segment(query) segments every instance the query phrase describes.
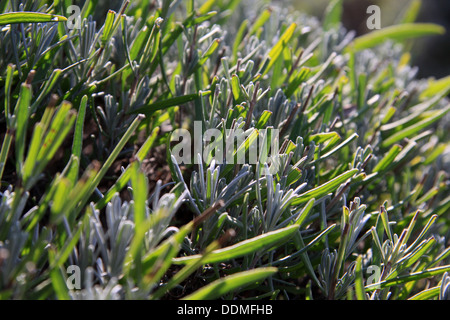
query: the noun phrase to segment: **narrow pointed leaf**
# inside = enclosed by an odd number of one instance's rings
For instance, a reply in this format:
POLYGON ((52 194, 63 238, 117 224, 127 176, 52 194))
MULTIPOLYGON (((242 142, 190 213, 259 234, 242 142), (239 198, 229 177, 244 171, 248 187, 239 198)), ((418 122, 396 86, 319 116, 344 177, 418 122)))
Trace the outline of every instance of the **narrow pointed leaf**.
POLYGON ((67 21, 67 18, 63 16, 43 13, 35 12, 11 12, 7 13, 0 14, 0 25, 20 23, 35 23, 56 22, 62 22, 67 21))
POLYGON ((245 271, 238 273, 219 279, 204 287, 191 294, 182 300, 212 300, 217 299, 229 292, 236 290, 250 284, 261 281, 277 272, 277 268, 271 267, 261 268, 248 271, 245 271))

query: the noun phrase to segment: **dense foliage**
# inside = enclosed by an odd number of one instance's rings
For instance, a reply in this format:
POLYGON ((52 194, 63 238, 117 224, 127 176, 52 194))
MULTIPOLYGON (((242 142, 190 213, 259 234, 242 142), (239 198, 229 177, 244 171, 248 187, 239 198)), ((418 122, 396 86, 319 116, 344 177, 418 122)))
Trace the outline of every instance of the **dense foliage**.
POLYGON ((0 298, 5 299, 181 299, 450 299, 449 218, 449 105, 450 79, 417 79, 406 48, 413 37, 443 33, 441 26, 414 23, 415 7, 407 10, 399 24, 358 37, 340 25, 341 1, 331 1, 323 21, 276 5, 237 0, 100 2, 96 0, 81 2, 81 28, 72 28, 70 1, 13 0, 0 2, 0 96, 1 106, 0 298), (202 130, 218 129, 225 141, 230 132, 239 132, 243 142, 231 146, 235 159, 240 151, 248 156, 261 141, 270 141, 279 147, 260 154, 256 163, 223 162, 215 149, 192 155, 193 162, 178 163, 171 135, 178 127, 193 133, 194 121, 202 123, 202 130))

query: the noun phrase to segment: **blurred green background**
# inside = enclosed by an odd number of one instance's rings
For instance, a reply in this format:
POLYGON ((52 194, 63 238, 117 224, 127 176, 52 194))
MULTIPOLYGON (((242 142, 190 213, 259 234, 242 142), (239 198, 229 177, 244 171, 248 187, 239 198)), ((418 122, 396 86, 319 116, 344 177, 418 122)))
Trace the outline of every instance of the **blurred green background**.
MULTIPOLYGON (((411 46, 412 64, 419 67, 418 77, 421 78, 431 77, 440 78, 450 75, 450 0, 421 0, 422 4, 416 22, 429 22, 436 23, 445 27, 447 31, 445 35, 414 39, 411 46)), ((381 10, 381 27, 386 27, 397 23, 405 11, 413 0, 343 0, 343 24, 346 29, 356 31, 358 35, 372 31, 367 29, 366 23, 367 19, 370 15, 366 13, 368 7, 374 4, 379 6, 381 10)), ((322 19, 325 9, 332 0, 262 0, 267 4, 278 4, 286 7, 288 6, 322 19)), ((109 9, 118 10, 123 0, 111 0, 109 1, 99 1, 96 12, 99 15, 93 18, 101 23, 105 13, 109 9)), ((85 0, 72 0, 73 3, 82 6, 85 0)), ((157 4, 157 0, 148 0, 151 7, 157 4)), ((198 5, 206 0, 194 0, 198 5)), ((240 0, 252 3, 253 0, 240 0)))
MULTIPOLYGON (((429 37, 421 39, 416 39, 411 49, 412 59, 412 64, 419 67, 418 77, 434 77, 439 78, 450 75, 450 0, 422 0, 422 4, 416 22, 430 22, 440 24, 447 29, 446 35, 429 37)), ((397 22, 412 1, 410 0, 344 0, 343 17, 343 24, 349 30, 355 30, 358 35, 372 31, 367 29, 366 22, 369 16, 366 12, 369 5, 378 5, 381 10, 381 27, 386 27, 397 23, 397 22)), ((280 3, 293 6, 294 8, 313 15, 321 19, 326 7, 331 1, 329 0, 273 0, 272 3, 280 3)))

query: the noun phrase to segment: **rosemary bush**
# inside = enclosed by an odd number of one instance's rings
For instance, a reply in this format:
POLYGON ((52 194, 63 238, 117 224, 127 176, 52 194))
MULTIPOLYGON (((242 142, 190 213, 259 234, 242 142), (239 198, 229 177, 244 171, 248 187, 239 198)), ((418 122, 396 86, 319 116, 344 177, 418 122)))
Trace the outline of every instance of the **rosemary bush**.
POLYGON ((69 28, 70 1, 13 0, 0 2, 0 93, 1 109, 0 298, 5 299, 355 299, 450 299, 449 217, 450 207, 449 79, 416 79, 407 49, 410 38, 443 33, 441 26, 413 23, 415 12, 413 5, 395 25, 359 37, 342 27, 340 20, 342 1, 330 1, 324 21, 272 4, 243 1, 112 1, 109 8, 96 0, 81 2, 80 28, 69 28), (278 146, 260 154, 256 162, 229 162, 219 148, 203 149, 198 153, 182 152, 194 160, 179 162, 173 137, 175 128, 193 133, 194 122, 203 124, 199 138, 205 145, 210 139, 202 135, 209 129, 218 129, 219 137, 210 147, 238 134, 238 142, 225 150, 236 161, 242 153, 247 159, 263 140, 278 146))

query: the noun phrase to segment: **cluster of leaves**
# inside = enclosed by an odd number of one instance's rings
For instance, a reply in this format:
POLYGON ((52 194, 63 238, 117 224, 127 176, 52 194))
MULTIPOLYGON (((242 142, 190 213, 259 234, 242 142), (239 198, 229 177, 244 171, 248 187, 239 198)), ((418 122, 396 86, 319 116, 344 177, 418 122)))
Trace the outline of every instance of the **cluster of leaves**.
POLYGON ((68 29, 69 1, 11 1, 0 3, 0 93, 1 109, 0 298, 5 299, 264 299, 448 299, 450 295, 449 205, 449 109, 450 79, 415 80, 416 69, 409 66, 410 55, 403 50, 409 38, 443 33, 440 26, 414 23, 417 0, 396 25, 358 37, 340 26, 342 0, 330 2, 324 21, 284 8, 235 0, 179 1, 124 1, 101 16, 97 0, 81 3, 81 28, 68 29), (243 129, 242 141, 229 150, 236 158, 257 148, 259 141, 272 141, 277 148, 260 153, 257 163, 228 163, 206 148, 206 155, 194 155, 199 165, 179 164, 172 153, 171 131, 176 128, 192 129, 193 120, 201 121, 203 130, 214 128, 222 132, 224 141, 229 133, 243 129), (81 289, 71 287, 73 265, 81 269, 81 289), (160 179, 164 174, 172 178, 168 183, 160 179), (372 277, 371 270, 379 270, 379 276, 372 277))

